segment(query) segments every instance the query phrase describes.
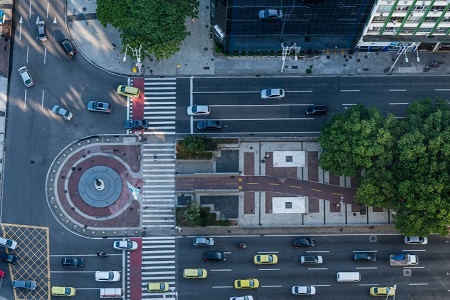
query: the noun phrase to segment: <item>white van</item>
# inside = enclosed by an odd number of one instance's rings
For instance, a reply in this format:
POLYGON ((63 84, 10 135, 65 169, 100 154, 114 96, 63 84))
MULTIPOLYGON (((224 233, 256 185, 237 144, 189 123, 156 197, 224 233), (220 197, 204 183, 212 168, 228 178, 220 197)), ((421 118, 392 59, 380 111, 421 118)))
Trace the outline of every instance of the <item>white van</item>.
POLYGON ((361 274, 358 272, 338 272, 337 275, 337 282, 359 282, 361 279, 361 274))
POLYGON ((124 294, 123 291, 123 289, 119 288, 101 288, 100 291, 100 298, 122 298, 124 294))

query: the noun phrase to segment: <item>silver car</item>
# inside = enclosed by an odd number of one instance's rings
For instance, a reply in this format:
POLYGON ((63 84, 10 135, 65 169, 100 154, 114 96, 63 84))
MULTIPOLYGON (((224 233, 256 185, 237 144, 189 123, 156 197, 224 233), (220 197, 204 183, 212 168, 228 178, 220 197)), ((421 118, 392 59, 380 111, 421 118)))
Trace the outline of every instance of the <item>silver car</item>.
POLYGON ((193 246, 197 247, 201 246, 202 247, 210 247, 214 245, 214 240, 213 238, 203 237, 195 237, 197 238, 193 238, 193 246))
POLYGON ((424 245, 428 243, 428 241, 427 237, 413 236, 405 236, 404 239, 404 243, 410 245, 424 245))
POLYGON ((47 41, 47 38, 45 28, 45 22, 43 21, 40 21, 36 22, 36 28, 39 40, 42 41, 47 41))
POLYGON ((66 120, 69 121, 72 119, 73 115, 72 113, 61 107, 57 105, 56 105, 52 108, 52 112, 56 114, 66 120))
POLYGON ((280 99, 285 97, 285 93, 284 89, 278 88, 275 88, 271 89, 265 89, 261 91, 261 98, 264 99, 280 99))
POLYGON ((189 106, 187 109, 187 114, 190 116, 194 116, 199 115, 206 116, 210 115, 210 109, 208 105, 192 105, 194 106, 189 106))
POLYGON ((30 87, 34 85, 34 83, 32 79, 28 69, 24 66, 20 68, 19 67, 18 72, 23 82, 26 87, 30 87))
POLYGON ((14 280, 12 284, 12 287, 15 289, 22 289, 31 290, 35 290, 36 286, 36 282, 32 280, 14 280))

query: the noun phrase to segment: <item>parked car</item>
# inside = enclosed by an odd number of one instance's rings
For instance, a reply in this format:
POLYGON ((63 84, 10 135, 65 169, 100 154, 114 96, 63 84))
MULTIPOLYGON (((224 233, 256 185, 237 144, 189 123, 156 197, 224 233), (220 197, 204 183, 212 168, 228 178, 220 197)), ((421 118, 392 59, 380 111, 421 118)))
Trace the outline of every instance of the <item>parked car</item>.
POLYGON ((138 246, 137 242, 128 240, 124 240, 120 241, 114 241, 113 246, 114 249, 119 250, 135 250, 139 247, 138 246))
POLYGON ((196 115, 206 116, 210 115, 210 113, 211 111, 209 106, 207 105, 194 105, 192 106, 188 106, 187 110, 187 114, 190 116, 198 116, 196 115))
POLYGON ((202 131, 213 130, 219 130, 223 128, 222 122, 218 121, 210 120, 205 120, 203 121, 199 121, 197 124, 197 129, 202 131))
POLYGON ((196 237, 194 238, 193 239, 193 246, 198 247, 210 247, 214 245, 214 240, 213 238, 203 237, 196 237))
POLYGON ((142 130, 148 129, 149 125, 149 121, 147 120, 126 120, 124 123, 124 128, 129 130, 144 129, 142 130))
POLYGON ((323 105, 313 105, 311 106, 307 106, 305 110, 305 113, 308 115, 326 115, 328 110, 327 106, 323 105))
POLYGON ((314 238, 310 237, 299 237, 301 238, 297 238, 293 239, 292 244, 295 248, 302 247, 313 247, 315 246, 315 242, 314 238))
POLYGON ((376 261, 376 254, 372 252, 354 252, 352 257, 355 262, 367 261, 372 262, 376 261))
POLYGON ((300 256, 299 261, 302 265, 318 265, 323 263, 323 258, 322 256, 314 255, 306 255, 304 256, 300 256))
POLYGON ((4 238, 5 237, 0 237, 0 246, 3 247, 13 250, 16 249, 17 245, 17 242, 10 239, 4 238))
POLYGON ((57 105, 56 105, 52 108, 52 112, 61 117, 65 120, 70 121, 72 119, 73 115, 72 113, 61 107, 57 105))
POLYGON ((251 279, 239 279, 234 281, 234 288, 237 289, 255 289, 259 287, 259 280, 250 278, 251 279))
POLYGON ((169 284, 165 282, 156 282, 154 283, 148 283, 147 286, 147 291, 150 292, 165 292, 169 291, 169 284))
POLYGON ((76 268, 80 268, 84 266, 84 259, 80 257, 63 257, 62 260, 62 266, 65 267, 76 268))
POLYGON ((133 86, 119 85, 117 88, 117 92, 119 95, 126 96, 131 98, 135 98, 139 97, 140 93, 140 92, 139 88, 133 86))
POLYGON ((252 300, 254 299, 253 296, 249 295, 245 295, 247 296, 242 296, 232 297, 231 296, 229 300, 252 300))
POLYGON ((370 290, 370 295, 373 296, 384 296, 382 297, 390 296, 394 296, 395 294, 395 287, 371 287, 370 290))
POLYGON ((306 285, 308 286, 293 286, 292 289, 292 295, 308 295, 306 296, 314 295, 316 294, 316 290, 314 286, 306 285))
POLYGON ((262 20, 266 20, 281 19, 283 14, 282 10, 272 9, 267 9, 259 11, 259 19, 262 20))
POLYGON ((261 98, 264 99, 281 99, 285 97, 285 90, 280 88, 272 88, 270 89, 265 89, 261 91, 261 98))
POLYGON ((54 286, 51 288, 51 292, 52 296, 65 296, 72 297, 76 295, 76 289, 72 287, 66 287, 54 286))
POLYGON ((12 287, 15 289, 22 289, 31 290, 35 290, 36 286, 36 282, 32 280, 14 280, 12 283, 12 287))
POLYGON ((413 236, 405 236, 404 239, 404 243, 410 245, 424 245, 428 243, 428 241, 427 237, 413 236))
POLYGON ((97 281, 116 282, 120 280, 120 273, 117 271, 96 271, 95 274, 95 281, 97 281))
POLYGON ((97 112, 108 113, 108 114, 112 112, 112 105, 108 103, 104 102, 96 101, 89 101, 87 105, 87 109, 90 111, 97 112))
POLYGON ((14 265, 17 264, 18 258, 17 256, 11 254, 5 253, 0 253, 0 261, 4 261, 14 265))
POLYGON ((20 68, 19 67, 18 71, 21 78, 23 82, 26 87, 30 87, 34 85, 34 83, 32 79, 31 75, 28 69, 24 66, 20 68))
POLYGON ((208 251, 203 253, 203 260, 207 262, 212 261, 226 261, 227 257, 228 256, 224 253, 226 252, 218 251, 208 251))
POLYGON ((45 28, 45 22, 41 20, 41 21, 36 22, 36 28, 39 40, 42 41, 47 41, 47 38, 45 28))
POLYGON ((71 58, 74 57, 77 52, 73 46, 72 45, 70 41, 65 37, 64 37, 60 40, 60 44, 62 48, 65 52, 67 56, 71 58))
POLYGON ((254 256, 254 264, 260 265, 261 264, 277 264, 278 262, 278 256, 274 254, 260 254, 254 256))

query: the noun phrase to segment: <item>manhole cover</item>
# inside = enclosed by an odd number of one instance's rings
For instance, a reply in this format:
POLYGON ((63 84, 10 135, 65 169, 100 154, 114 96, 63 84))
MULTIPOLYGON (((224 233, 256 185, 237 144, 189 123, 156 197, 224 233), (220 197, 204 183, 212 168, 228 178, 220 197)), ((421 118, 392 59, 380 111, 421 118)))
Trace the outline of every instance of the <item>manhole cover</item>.
POLYGON ((411 277, 412 275, 412 270, 410 269, 403 269, 403 275, 406 277, 411 277))
POLYGON ((377 236, 375 235, 370 235, 369 237, 369 241, 372 242, 377 242, 377 236))

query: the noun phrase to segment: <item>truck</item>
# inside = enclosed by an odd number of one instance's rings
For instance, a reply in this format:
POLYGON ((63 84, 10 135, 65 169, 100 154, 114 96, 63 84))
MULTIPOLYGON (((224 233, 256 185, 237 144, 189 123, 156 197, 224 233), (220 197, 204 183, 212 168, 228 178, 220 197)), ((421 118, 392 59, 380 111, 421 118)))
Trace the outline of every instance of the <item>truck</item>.
POLYGON ((413 266, 418 264, 419 263, 419 259, 417 255, 406 254, 402 253, 403 254, 391 254, 390 257, 390 265, 393 266, 413 266))

